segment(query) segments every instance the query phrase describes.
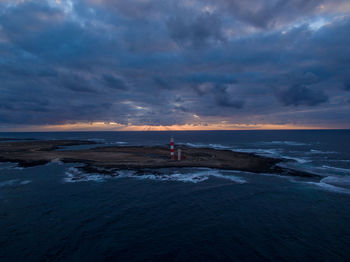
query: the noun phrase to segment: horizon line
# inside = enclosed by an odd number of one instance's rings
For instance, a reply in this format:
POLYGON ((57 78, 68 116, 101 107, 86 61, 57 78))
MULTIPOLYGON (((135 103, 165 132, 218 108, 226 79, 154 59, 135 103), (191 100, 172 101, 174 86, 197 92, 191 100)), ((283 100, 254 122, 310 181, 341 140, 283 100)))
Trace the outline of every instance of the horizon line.
POLYGON ((61 130, 39 131, 0 131, 0 135, 2 133, 60 133, 77 132, 75 133, 82 132, 136 132, 214 132, 223 131, 221 132, 228 131, 328 131, 326 130, 335 131, 350 131, 350 128, 302 128, 300 129, 230 129, 202 130, 90 130, 92 131, 84 130, 61 130))

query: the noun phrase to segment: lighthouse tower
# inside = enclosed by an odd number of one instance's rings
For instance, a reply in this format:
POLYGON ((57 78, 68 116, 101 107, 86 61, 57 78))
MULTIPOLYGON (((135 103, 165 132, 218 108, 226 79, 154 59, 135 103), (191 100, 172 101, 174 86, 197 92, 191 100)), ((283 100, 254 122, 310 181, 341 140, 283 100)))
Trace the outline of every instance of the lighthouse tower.
POLYGON ((171 138, 170 143, 170 157, 173 161, 174 159, 174 138, 171 138))

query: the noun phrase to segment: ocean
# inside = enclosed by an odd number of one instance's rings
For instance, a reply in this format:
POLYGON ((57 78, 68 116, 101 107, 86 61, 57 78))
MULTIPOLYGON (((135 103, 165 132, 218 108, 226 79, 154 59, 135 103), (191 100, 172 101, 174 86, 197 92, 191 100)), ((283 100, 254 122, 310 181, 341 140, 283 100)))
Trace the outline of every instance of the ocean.
MULTIPOLYGON (((0 133, 0 138, 41 139, 74 139, 95 141, 107 146, 124 145, 167 145, 173 136, 177 145, 182 144, 194 147, 207 147, 244 152, 251 152, 261 155, 288 159, 284 166, 318 174, 323 177, 320 181, 275 175, 200 168, 150 170, 141 176, 131 171, 123 171, 119 177, 112 177, 102 174, 88 174, 78 170, 79 164, 65 164, 57 161, 41 166, 22 168, 13 163, 0 163, 0 261, 350 261, 350 150, 350 130, 297 130, 293 131, 214 131, 148 132, 61 132, 39 133, 0 133)), ((59 150, 75 150, 97 145, 65 147, 59 150)))

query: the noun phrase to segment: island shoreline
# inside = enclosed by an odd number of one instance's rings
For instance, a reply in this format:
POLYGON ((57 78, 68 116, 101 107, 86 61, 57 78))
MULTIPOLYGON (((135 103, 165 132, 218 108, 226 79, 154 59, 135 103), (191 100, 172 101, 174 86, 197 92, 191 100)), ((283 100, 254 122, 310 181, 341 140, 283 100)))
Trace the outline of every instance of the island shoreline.
POLYGON ((8 162, 17 163, 19 167, 31 167, 47 164, 51 162, 60 161, 64 163, 75 163, 84 165, 77 168, 88 173, 100 173, 111 175, 119 170, 131 170, 142 172, 146 169, 179 168, 207 168, 248 172, 255 173, 268 173, 287 176, 317 179, 323 178, 316 174, 311 173, 278 166, 277 164, 291 160, 261 156, 252 153, 234 152, 235 151, 209 148, 195 148, 181 145, 176 148, 181 149, 186 159, 179 161, 170 159, 169 149, 165 146, 99 146, 89 149, 67 150, 57 151, 57 149, 68 146, 91 145, 99 143, 93 141, 75 140, 34 140, 36 141, 6 142, 0 143, 0 162, 8 162))

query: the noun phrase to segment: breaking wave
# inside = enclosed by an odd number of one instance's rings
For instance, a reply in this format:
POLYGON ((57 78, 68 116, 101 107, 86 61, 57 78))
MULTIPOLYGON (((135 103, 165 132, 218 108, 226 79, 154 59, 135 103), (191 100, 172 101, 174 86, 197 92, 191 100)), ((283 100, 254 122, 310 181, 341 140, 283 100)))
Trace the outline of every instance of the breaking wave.
MULTIPOLYGON (((253 153, 257 155, 268 157, 277 158, 281 158, 286 159, 293 160, 301 164, 311 162, 313 161, 306 157, 303 158, 299 157, 291 156, 284 154, 284 150, 282 149, 268 148, 270 149, 252 148, 236 148, 232 146, 227 146, 219 144, 215 144, 187 143, 178 143, 180 144, 196 148, 211 148, 221 150, 231 150, 235 152, 249 153, 253 153)), ((289 141, 273 141, 271 142, 260 142, 260 144, 263 143, 268 143, 276 145, 284 145, 288 144, 293 145, 307 145, 299 142, 289 141)))
POLYGON ((235 176, 231 175, 227 175, 221 174, 219 170, 206 170, 204 171, 195 172, 187 173, 182 173, 162 174, 146 173, 141 175, 128 173, 126 176, 123 173, 122 177, 129 177, 139 179, 146 179, 162 181, 170 181, 187 182, 196 183, 201 182, 207 180, 211 177, 215 177, 220 179, 224 179, 232 181, 236 183, 242 184, 247 182, 246 180, 240 177, 235 176))
POLYGON ((320 180, 320 182, 303 182, 312 185, 313 185, 325 190, 333 192, 346 194, 350 194, 350 177, 330 176, 329 176, 320 180))
POLYGON ((194 143, 177 143, 180 145, 185 145, 189 147, 198 148, 211 148, 221 150, 228 150, 233 148, 229 146, 225 146, 220 144, 210 144, 194 143))
MULTIPOLYGON (((211 177, 228 180, 239 184, 243 184, 247 182, 246 180, 240 177, 234 175, 224 174, 221 173, 220 170, 213 170, 211 169, 196 171, 185 173, 174 172, 170 173, 146 172, 142 173, 141 174, 135 171, 128 170, 124 170, 116 171, 113 175, 95 174, 97 173, 91 174, 80 171, 78 168, 72 167, 65 172, 66 177, 64 179, 65 182, 71 182, 69 183, 80 182, 95 181, 100 182, 104 181, 109 178, 129 178, 145 180, 166 181, 186 182, 195 183, 202 182, 209 179, 211 177)), ((231 171, 225 173, 241 173, 239 172, 231 171)))
POLYGON ((24 170, 24 167, 20 167, 18 164, 18 163, 7 162, 3 162, 1 163, 0 164, 0 170, 24 170))
POLYGON ((322 181, 329 184, 341 186, 346 186, 350 187, 350 176, 329 176, 324 178, 320 181, 322 181))
POLYGON ((81 182, 94 181, 98 182, 102 182, 105 180, 106 176, 101 174, 95 174, 86 173, 81 171, 77 168, 73 167, 71 167, 65 172, 66 178, 65 176, 64 181, 70 183, 81 182))
POLYGON ((16 163, 5 162, 1 162, 0 165, 0 170, 3 169, 13 169, 18 166, 17 165, 16 163))
POLYGON ((107 140, 99 138, 89 138, 91 139, 87 139, 85 140, 90 141, 98 143, 103 143, 107 140))
POLYGON ((32 182, 31 180, 26 180, 12 179, 14 180, 9 180, 0 182, 0 188, 7 187, 15 187, 28 184, 32 182))
POLYGON ((280 145, 297 146, 304 146, 308 145, 308 144, 300 142, 292 141, 265 141, 267 142, 263 141, 265 142, 259 142, 256 144, 265 145, 280 145))
MULTIPOLYGON (((299 170, 305 171, 323 176, 323 177, 319 182, 307 181, 303 181, 300 183, 304 183, 309 185, 316 186, 321 189, 333 192, 346 194, 350 194, 350 170, 332 167, 326 167, 307 167, 299 168, 299 170), (342 172, 335 172, 333 171, 331 176, 329 170, 336 170, 342 172)), ((295 182, 299 182, 301 181, 294 181, 295 182)))
POLYGON ((99 144, 114 145, 121 145, 128 144, 128 142, 120 141, 113 141, 109 142, 108 140, 100 138, 91 138, 86 140, 89 141, 95 142, 99 144))
POLYGON ((46 166, 53 164, 62 165, 65 164, 59 159, 61 158, 57 158, 53 159, 48 163, 47 162, 46 166))
POLYGON ((283 150, 279 149, 234 149, 231 151, 247 153, 253 153, 262 156, 270 157, 275 158, 281 158, 286 159, 293 160, 301 164, 312 162, 312 160, 305 158, 290 156, 283 154, 283 150))
POLYGON ((311 154, 319 155, 320 154, 338 154, 338 152, 332 151, 324 151, 311 149, 308 153, 311 154))
POLYGON ((350 175, 350 169, 341 168, 324 165, 322 166, 304 165, 299 163, 287 162, 281 162, 283 163, 279 163, 276 165, 284 168, 288 168, 300 171, 309 172, 307 173, 312 173, 323 176, 336 175, 350 175))
POLYGON ((112 145, 125 145, 129 143, 127 142, 121 141, 118 141, 114 142, 109 142, 105 144, 112 145))
POLYGON ((312 162, 312 160, 304 158, 297 157, 293 157, 289 156, 281 155, 281 158, 292 160, 293 160, 301 164, 308 163, 312 162))

